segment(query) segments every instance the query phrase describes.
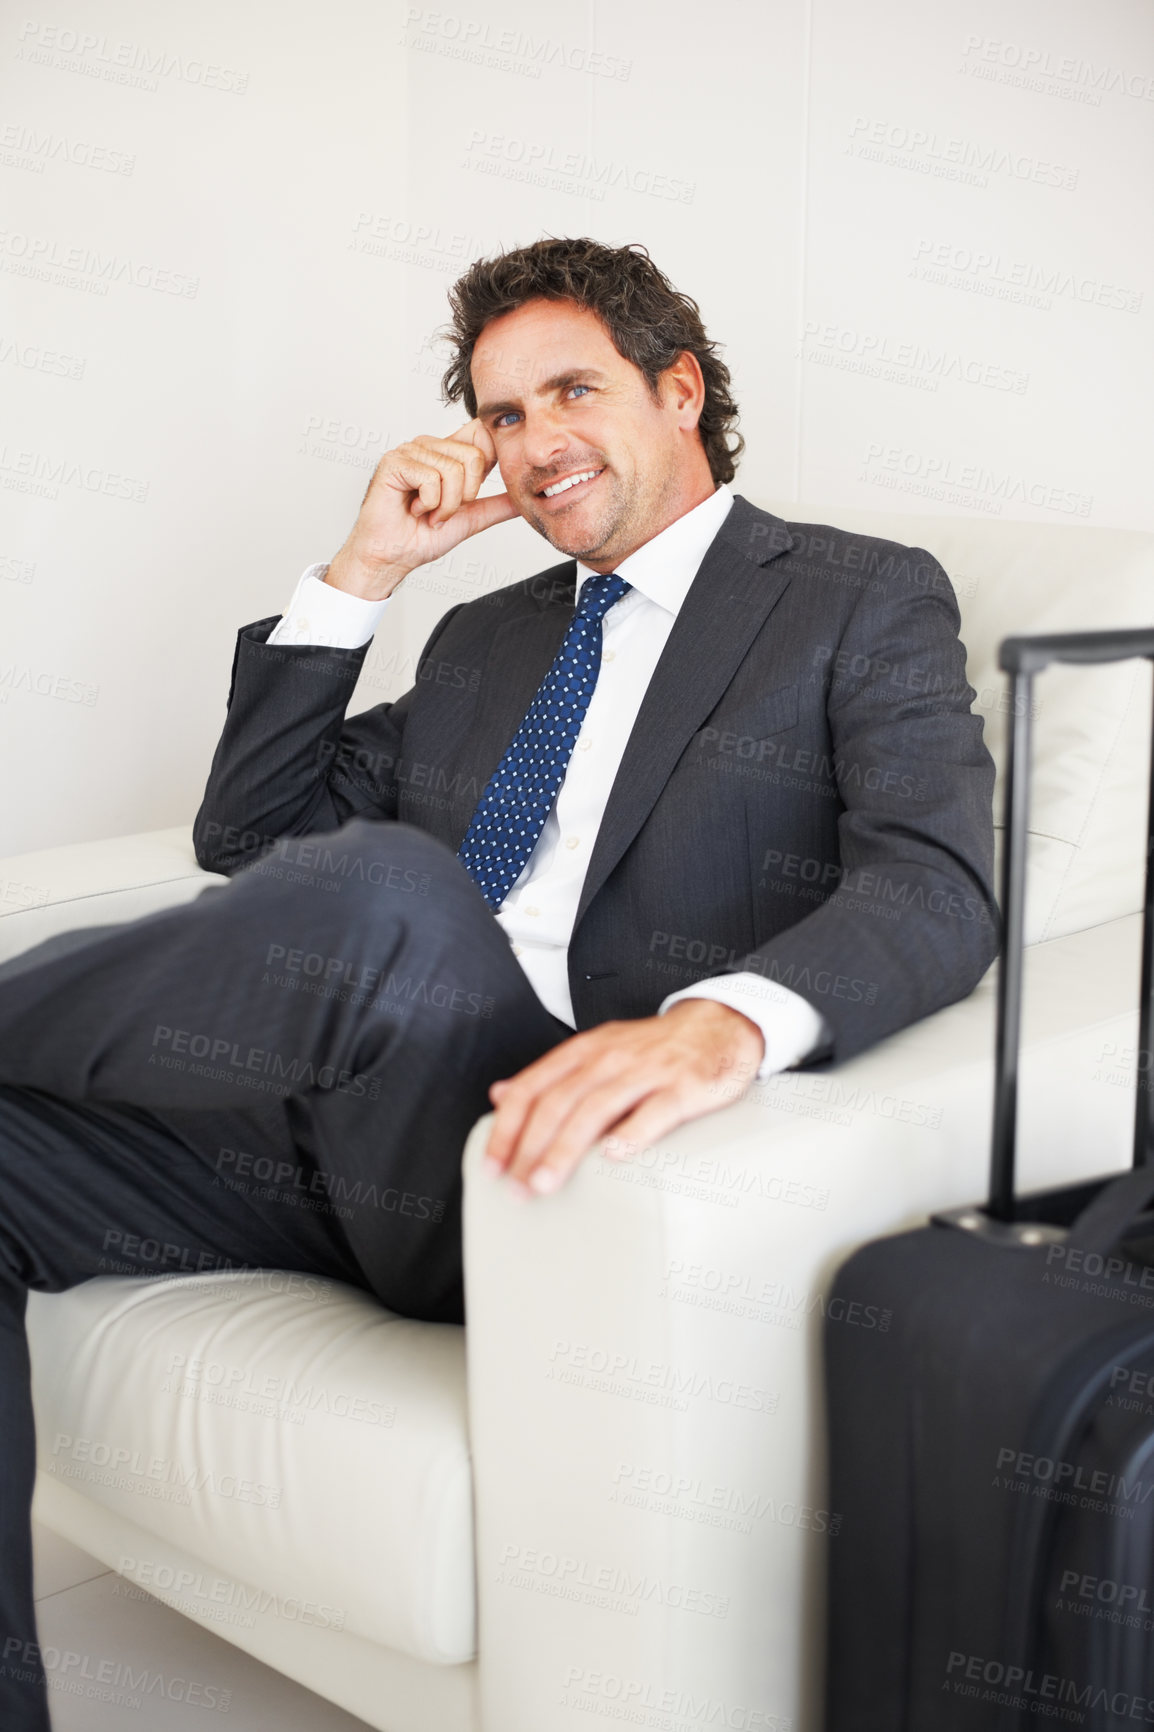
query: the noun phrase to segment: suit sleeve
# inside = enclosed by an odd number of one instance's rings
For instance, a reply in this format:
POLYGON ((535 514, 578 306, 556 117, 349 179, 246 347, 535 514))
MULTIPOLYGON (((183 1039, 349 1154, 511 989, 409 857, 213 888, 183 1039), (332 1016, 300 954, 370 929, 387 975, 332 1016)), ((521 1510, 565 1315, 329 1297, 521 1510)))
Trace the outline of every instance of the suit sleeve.
MULTIPOLYGON (((344 716, 369 646, 349 650, 313 645, 272 645, 266 641, 279 615, 242 628, 238 636, 224 726, 192 832, 196 856, 202 868, 231 875, 266 852, 278 838, 334 830, 357 816, 384 819, 396 817, 398 792, 395 770, 415 689, 346 720, 344 716)), ((442 618, 423 650, 417 674, 455 612, 454 607, 442 618)))
POLYGON ((909 1023, 969 994, 997 953, 998 919, 993 890, 993 763, 984 743, 981 719, 970 711, 975 693, 967 682, 958 608, 949 580, 929 554, 917 551, 936 581, 922 590, 898 579, 881 594, 863 593, 825 670, 834 773, 843 806, 838 825, 842 877, 833 893, 819 908, 741 960, 729 972, 750 971, 779 982, 808 999, 833 1031, 830 1047, 817 1055, 846 1059, 909 1023))

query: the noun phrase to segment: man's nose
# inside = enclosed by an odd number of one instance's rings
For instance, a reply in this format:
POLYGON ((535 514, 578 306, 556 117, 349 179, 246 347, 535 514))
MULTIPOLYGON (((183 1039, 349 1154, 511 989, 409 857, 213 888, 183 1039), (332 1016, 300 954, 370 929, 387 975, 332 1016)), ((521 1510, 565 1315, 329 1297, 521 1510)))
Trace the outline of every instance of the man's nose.
POLYGON ((527 411, 521 430, 521 449, 525 466, 534 470, 547 472, 554 467, 567 451, 569 440, 562 418, 547 408, 527 411))

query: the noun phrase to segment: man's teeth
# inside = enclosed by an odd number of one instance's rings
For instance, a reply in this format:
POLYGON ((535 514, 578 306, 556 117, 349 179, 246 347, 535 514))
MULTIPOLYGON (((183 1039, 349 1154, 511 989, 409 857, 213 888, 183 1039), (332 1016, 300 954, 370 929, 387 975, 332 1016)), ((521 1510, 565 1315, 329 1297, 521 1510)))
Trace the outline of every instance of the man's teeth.
POLYGON ((545 497, 552 497, 581 482, 595 477, 600 472, 595 470, 569 476, 543 490, 545 497))

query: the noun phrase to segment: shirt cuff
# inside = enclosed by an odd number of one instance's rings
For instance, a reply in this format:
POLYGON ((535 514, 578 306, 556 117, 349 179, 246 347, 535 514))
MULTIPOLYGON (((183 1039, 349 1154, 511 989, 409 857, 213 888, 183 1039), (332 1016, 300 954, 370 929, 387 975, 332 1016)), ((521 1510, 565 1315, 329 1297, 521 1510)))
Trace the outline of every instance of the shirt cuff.
POLYGON ((371 641, 389 600, 368 601, 323 582, 329 567, 327 563, 316 563, 307 568, 298 583, 288 609, 266 640, 269 644, 297 644, 356 649, 371 641))
POLYGON ((832 1034, 824 1018, 807 1000, 785 987, 752 971, 705 979, 667 996, 658 1008, 661 1015, 674 1004, 688 998, 703 998, 727 1005, 752 1020, 763 1034, 766 1048, 754 1080, 761 1081, 795 1064, 831 1040, 832 1034))

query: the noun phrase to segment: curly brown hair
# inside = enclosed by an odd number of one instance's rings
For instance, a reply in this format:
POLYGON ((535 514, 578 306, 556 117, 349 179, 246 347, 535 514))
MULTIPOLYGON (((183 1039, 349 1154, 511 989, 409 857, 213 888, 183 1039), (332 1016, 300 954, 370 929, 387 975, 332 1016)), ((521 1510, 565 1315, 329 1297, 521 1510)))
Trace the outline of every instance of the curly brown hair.
POLYGON ((704 376, 705 402, 697 426, 715 484, 732 481, 745 442, 735 425, 739 411, 730 391, 730 373, 704 329, 696 301, 673 287, 639 242, 614 249, 587 238, 549 238, 473 263, 448 292, 453 321, 441 333, 454 347, 453 359, 442 377, 442 396, 447 405, 463 400, 470 417, 476 415, 477 401, 471 378, 471 362, 475 344, 488 322, 534 299, 566 300, 591 311, 601 320, 619 353, 641 370, 654 397, 658 396, 658 377, 686 350, 696 356, 704 376))

